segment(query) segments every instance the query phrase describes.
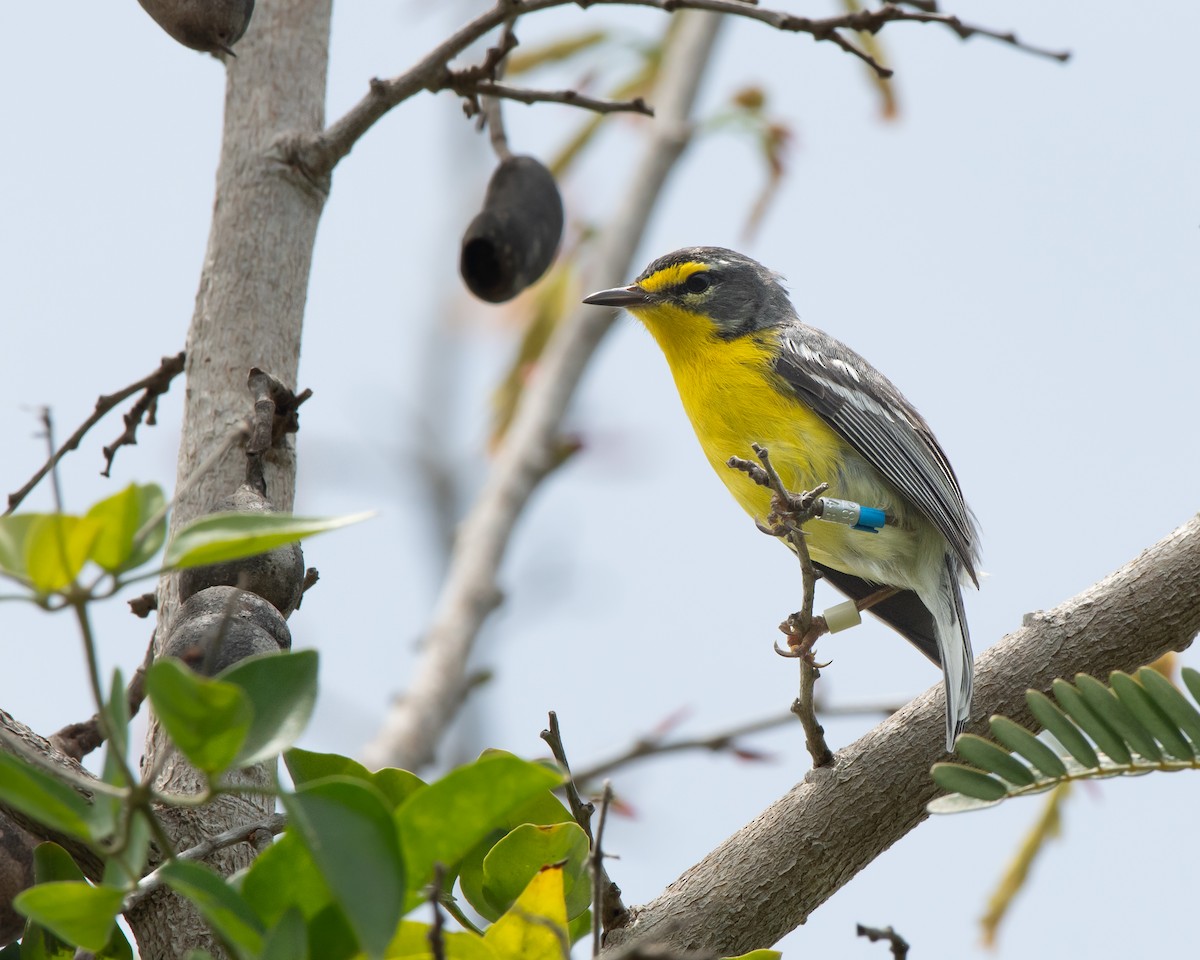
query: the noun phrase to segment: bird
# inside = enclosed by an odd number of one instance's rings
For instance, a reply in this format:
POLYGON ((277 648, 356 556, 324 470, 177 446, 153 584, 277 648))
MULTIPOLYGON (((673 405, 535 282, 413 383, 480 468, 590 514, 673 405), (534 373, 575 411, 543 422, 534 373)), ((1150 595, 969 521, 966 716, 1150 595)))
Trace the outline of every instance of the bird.
POLYGON ((807 491, 827 482, 828 495, 884 511, 887 522, 874 533, 835 523, 809 523, 803 530, 812 561, 824 579, 855 601, 890 586, 897 591, 870 609, 942 668, 946 703, 946 743, 948 752, 970 718, 974 663, 961 586, 978 585, 979 533, 951 464, 925 420, 884 375, 844 343, 800 320, 780 276, 749 257, 721 246, 686 247, 654 260, 631 284, 590 294, 583 303, 625 309, 643 324, 661 348, 704 454, 737 502, 755 519, 768 515, 772 493, 726 463, 731 456, 748 456, 754 444, 762 445, 788 491, 807 491))

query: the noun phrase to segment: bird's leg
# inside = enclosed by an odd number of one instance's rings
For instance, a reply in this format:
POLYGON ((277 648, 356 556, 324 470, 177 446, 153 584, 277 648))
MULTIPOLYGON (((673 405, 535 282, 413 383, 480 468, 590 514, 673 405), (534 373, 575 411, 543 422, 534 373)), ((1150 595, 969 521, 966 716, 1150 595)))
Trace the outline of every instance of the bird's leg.
POLYGON ((900 592, 900 588, 894 587, 883 587, 878 590, 870 594, 855 601, 855 606, 860 612, 868 610, 879 603, 891 597, 900 592))

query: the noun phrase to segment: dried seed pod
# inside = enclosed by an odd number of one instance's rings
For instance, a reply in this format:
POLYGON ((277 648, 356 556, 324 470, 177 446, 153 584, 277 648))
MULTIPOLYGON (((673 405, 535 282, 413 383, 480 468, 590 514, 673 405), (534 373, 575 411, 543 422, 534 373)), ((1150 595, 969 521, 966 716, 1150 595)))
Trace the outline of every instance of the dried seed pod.
MULTIPOLYGON (((178 579, 181 600, 186 600, 202 590, 216 585, 238 586, 271 602, 285 618, 294 611, 302 595, 305 568, 302 550, 298 541, 255 556, 180 571, 178 579)), ((251 486, 243 484, 234 494, 216 505, 215 511, 272 512, 272 504, 251 486)))
POLYGON ((180 659, 197 672, 210 676, 252 655, 291 649, 291 636, 287 624, 274 606, 256 595, 228 586, 215 586, 200 591, 181 606, 162 654, 180 659))
POLYGON ((539 161, 526 155, 506 158, 497 168, 488 185, 483 209, 470 224, 463 238, 460 257, 460 272, 468 288, 479 298, 494 303, 507 301, 538 280, 550 266, 561 238, 564 220, 562 203, 553 176, 539 161))
POLYGON ((173 39, 191 49, 213 53, 220 51, 233 55, 232 47, 244 34, 249 24, 254 8, 254 0, 138 0, 142 7, 173 39))

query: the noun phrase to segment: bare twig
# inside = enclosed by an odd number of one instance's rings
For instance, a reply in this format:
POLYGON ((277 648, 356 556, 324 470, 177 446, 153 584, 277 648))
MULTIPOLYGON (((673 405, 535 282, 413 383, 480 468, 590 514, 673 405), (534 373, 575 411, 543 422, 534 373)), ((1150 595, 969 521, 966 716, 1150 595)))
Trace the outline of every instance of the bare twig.
MULTIPOLYGON (((277 145, 281 161, 299 166, 314 183, 326 183, 336 165, 368 130, 391 109, 423 90, 440 90, 450 87, 448 64, 472 44, 514 17, 514 4, 509 0, 500 0, 494 6, 460 28, 405 73, 388 80, 374 79, 363 99, 323 132, 314 136, 291 135, 277 145)), ((856 31, 876 34, 888 23, 902 21, 941 24, 963 39, 982 35, 1030 53, 1064 62, 1070 55, 1064 51, 1052 51, 1026 44, 1010 32, 1001 32, 966 24, 954 16, 938 12, 935 4, 910 4, 915 10, 884 2, 878 9, 857 11, 818 19, 799 17, 780 11, 765 9, 744 0, 589 0, 522 0, 520 15, 575 3, 581 6, 615 5, 652 7, 669 13, 689 9, 756 20, 781 31, 807 34, 817 41, 830 42, 869 65, 882 78, 893 73, 845 36, 856 31)))
MULTIPOLYGON (((479 630, 498 599, 495 577, 516 522, 537 485, 557 460, 559 426, 587 362, 614 320, 615 313, 582 306, 558 326, 525 390, 521 404, 498 452, 476 503, 460 525, 444 584, 408 691, 394 703, 381 730, 362 752, 367 764, 418 769, 428 763, 461 698, 470 652, 479 630)), ((603 235, 582 280, 586 287, 612 286, 628 275, 630 260, 667 176, 691 137, 687 118, 721 19, 694 14, 682 20, 667 53, 658 93, 659 109, 643 159, 634 167, 633 180, 617 213, 603 235)))
POLYGON ((753 442, 752 448, 762 467, 733 456, 726 462, 729 467, 747 473, 754 482, 772 491, 771 511, 765 524, 758 524, 761 531, 785 540, 790 544, 800 563, 803 587, 802 609, 787 618, 781 628, 788 637, 789 652, 775 646, 779 654, 800 659, 800 691, 790 710, 800 721, 804 730, 806 746, 816 768, 832 763, 833 755, 824 737, 824 731, 816 716, 814 689, 819 670, 811 654, 812 646, 828 629, 823 617, 814 617, 812 611, 818 574, 812 561, 802 527, 815 516, 814 506, 818 498, 829 486, 823 482, 812 490, 797 495, 787 490, 772 463, 767 448, 753 442))
MULTIPOLYGON (((245 842, 258 845, 259 835, 276 836, 286 828, 287 820, 285 814, 275 813, 263 818, 242 824, 208 838, 180 852, 172 860, 204 860, 221 850, 245 842)), ((122 910, 127 912, 164 884, 160 867, 145 876, 137 885, 136 889, 127 895, 123 903, 122 910)))
POLYGON ((427 937, 434 960, 446 960, 444 929, 445 920, 441 906, 441 900, 445 883, 445 866, 440 862, 435 862, 433 866, 433 876, 430 886, 430 894, 429 899, 433 913, 433 918, 427 937))
POLYGON ((889 942, 892 955, 896 960, 905 960, 908 954, 909 944, 890 926, 883 928, 868 927, 858 923, 856 927, 856 936, 865 937, 872 942, 883 940, 889 942))
POLYGON ((611 882, 608 877, 603 863, 604 857, 602 842, 609 808, 613 798, 612 782, 605 780, 600 798, 599 817, 594 839, 591 844, 588 862, 592 885, 592 907, 593 913, 592 936, 592 957, 599 957, 604 927, 602 919, 607 913, 606 906, 607 888, 611 882))
POLYGON ((138 392, 145 391, 143 396, 125 417, 126 430, 114 444, 104 449, 107 464, 101 474, 107 476, 117 449, 122 445, 137 442, 134 433, 143 416, 147 416, 147 423, 153 426, 156 399, 168 390, 172 380, 183 370, 185 356, 182 352, 174 357, 163 358, 159 368, 148 376, 110 395, 103 395, 97 399, 94 411, 65 443, 53 453, 48 460, 21 489, 9 495, 5 515, 12 513, 44 477, 55 467, 65 454, 77 448, 88 431, 118 404, 138 392))
POLYGON ((790 712, 783 712, 775 715, 732 727, 710 735, 669 741, 660 735, 641 736, 623 751, 580 770, 575 775, 578 782, 587 784, 633 762, 672 753, 691 751, 728 752, 745 759, 761 759, 763 755, 739 745, 739 741, 746 736, 783 726, 793 721, 794 717, 790 712))
POLYGON ((833 760, 833 754, 825 740, 823 727, 817 719, 813 694, 815 682, 819 677, 819 670, 810 658, 800 658, 800 692, 792 706, 791 711, 800 721, 805 733, 805 742, 815 767, 822 767, 831 764, 833 760))
MULTIPOLYGON (((63 754, 78 761, 102 744, 105 740, 99 714, 95 714, 89 720, 67 725, 49 737, 50 743, 63 754)), ((144 681, 146 671, 153 660, 153 640, 142 662, 126 686, 126 701, 130 718, 137 714, 145 697, 144 681)))
MULTIPOLYGON (((704 736, 667 740, 661 733, 639 737, 623 751, 574 772, 574 781, 585 785, 633 763, 663 755, 689 751, 728 752, 740 759, 757 760, 771 760, 770 754, 743 746, 738 742, 744 737, 785 726, 795 721, 795 715, 789 710, 742 724, 704 736)), ((825 704, 818 695, 814 700, 816 713, 825 717, 870 716, 886 717, 900 709, 901 704, 879 702, 855 704, 825 704)))
MULTIPOLYGON (((554 91, 517 87, 490 81, 451 84, 456 93, 471 98, 479 96, 495 99, 510 100, 526 104, 543 103, 557 103, 581 108, 602 114, 621 112, 630 112, 648 116, 654 116, 653 110, 641 96, 628 100, 616 100, 590 97, 570 89, 554 91)), ((470 109, 467 114, 474 115, 475 109, 470 109)))
MULTIPOLYGON (((593 850, 597 849, 600 826, 594 835, 590 822, 596 807, 591 802, 583 800, 578 791, 566 754, 556 713, 552 710, 549 714, 549 728, 541 732, 540 736, 548 744, 555 759, 563 769, 566 775, 564 787, 573 818, 584 832, 593 850)), ((601 859, 597 864, 600 878, 593 874, 593 884, 600 883, 600 897, 595 896, 597 888, 593 887, 593 901, 595 905, 593 920, 596 929, 611 929, 628 923, 629 912, 622 901, 620 888, 609 878, 601 859)))

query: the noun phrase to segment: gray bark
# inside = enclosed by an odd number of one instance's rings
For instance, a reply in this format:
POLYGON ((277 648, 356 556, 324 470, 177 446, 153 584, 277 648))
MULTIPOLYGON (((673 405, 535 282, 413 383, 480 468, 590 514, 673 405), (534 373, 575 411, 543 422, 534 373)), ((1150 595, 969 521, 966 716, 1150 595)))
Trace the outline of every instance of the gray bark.
MULTIPOLYGON (((927 772, 933 763, 945 759, 943 737, 944 696, 939 683, 857 741, 836 754, 833 766, 812 770, 799 784, 685 873, 652 902, 636 909, 634 924, 610 933, 608 950, 640 937, 725 956, 769 946, 795 928, 857 873, 927 817, 925 805, 938 791, 927 772)), ((1170 651, 1186 648, 1200 629, 1200 520, 1198 516, 1110 576, 1053 610, 1027 616, 1025 624, 978 657, 973 718, 968 730, 985 733, 987 716, 1000 713, 1037 728, 1025 705, 1026 688, 1048 690, 1052 679, 1087 672, 1105 679, 1111 670, 1132 670, 1170 651)))
MULTIPOLYGON (((236 445, 199 477, 196 469, 251 412, 251 399, 246 384, 249 369, 255 365, 295 388, 305 304, 316 230, 325 199, 325 184, 313 182, 284 161, 278 143, 289 135, 318 133, 323 127, 331 0, 259 0, 250 28, 232 58, 226 58, 227 80, 224 126, 212 225, 187 344, 187 387, 176 488, 185 490, 172 515, 173 528, 211 510, 217 501, 232 494, 245 475, 245 458, 236 445)), ((139 905, 129 918, 145 960, 181 957, 190 949, 219 950, 202 919, 179 898, 163 891, 139 905)), ((200 810, 163 810, 166 827, 179 849, 269 812, 275 804, 269 797, 225 798, 200 810)), ((151 722, 142 769, 158 769, 157 789, 195 793, 203 787, 199 777, 170 747, 157 724, 151 722)), ((291 511, 295 488, 295 455, 290 445, 266 458, 267 495, 277 510, 291 511)), ((155 645, 162 649, 177 605, 173 582, 160 586, 160 610, 155 645)), ((225 850, 211 862, 226 873, 246 865, 255 852, 246 844, 225 850)), ((269 783, 274 769, 259 768, 242 775, 249 783, 269 783)))

